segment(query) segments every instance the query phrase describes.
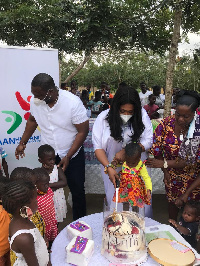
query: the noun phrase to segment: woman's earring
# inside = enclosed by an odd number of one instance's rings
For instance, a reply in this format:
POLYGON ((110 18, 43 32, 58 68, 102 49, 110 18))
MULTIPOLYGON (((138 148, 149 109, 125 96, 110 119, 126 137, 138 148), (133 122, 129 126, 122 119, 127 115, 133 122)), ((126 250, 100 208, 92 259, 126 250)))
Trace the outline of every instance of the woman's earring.
POLYGON ((33 213, 30 207, 24 206, 20 209, 20 215, 22 218, 26 218, 30 219, 33 214, 33 213))
POLYGON ((20 210, 20 216, 23 218, 28 218, 27 209, 26 205, 25 207, 24 205, 20 210))

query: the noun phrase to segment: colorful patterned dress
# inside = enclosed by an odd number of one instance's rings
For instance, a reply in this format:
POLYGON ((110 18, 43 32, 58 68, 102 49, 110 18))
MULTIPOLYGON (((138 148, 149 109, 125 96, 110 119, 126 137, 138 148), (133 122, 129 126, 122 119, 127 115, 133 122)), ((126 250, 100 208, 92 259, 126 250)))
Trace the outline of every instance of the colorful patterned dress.
MULTIPOLYGON (((162 120, 160 124, 157 127, 154 133, 154 138, 153 145, 151 150, 155 157, 158 156, 164 156, 168 160, 177 160, 178 164, 178 158, 181 142, 180 138, 176 136, 174 132, 175 128, 175 116, 169 116, 162 120)), ((186 168, 178 169, 173 169, 175 168, 168 169, 170 176, 170 184, 166 185, 165 187, 167 195, 168 202, 173 202, 183 194, 184 194, 186 190, 193 182, 196 178, 200 170, 200 148, 198 148, 196 155, 196 162, 193 164, 187 164, 186 168)), ((189 196, 188 200, 193 199, 200 200, 200 188, 196 188, 189 196)))
POLYGON ((47 193, 40 192, 38 189, 38 193, 37 199, 38 203, 38 210, 44 220, 46 228, 46 236, 48 240, 49 241, 53 241, 56 237, 58 233, 57 222, 55 214, 55 211, 53 198, 54 194, 51 188, 49 186, 47 193))
MULTIPOLYGON (((150 205, 151 204, 149 200, 147 198, 147 189, 150 189, 152 192, 152 184, 150 176, 149 176, 145 165, 141 160, 135 168, 129 168, 125 161, 122 167, 122 171, 120 177, 120 186, 118 194, 118 202, 122 203, 123 202, 129 202, 131 206, 145 207, 144 206, 144 204, 150 205)), ((116 201, 116 194, 114 194, 113 201, 116 201)))

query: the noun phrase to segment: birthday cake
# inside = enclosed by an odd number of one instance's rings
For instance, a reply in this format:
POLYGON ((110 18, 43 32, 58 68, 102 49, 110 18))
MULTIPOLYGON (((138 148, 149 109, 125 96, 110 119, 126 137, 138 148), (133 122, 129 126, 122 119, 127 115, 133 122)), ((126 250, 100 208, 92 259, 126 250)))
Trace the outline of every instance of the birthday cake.
POLYGON ((102 245, 101 253, 110 261, 114 263, 120 263, 124 264, 133 262, 138 263, 142 262, 146 259, 147 255, 146 243, 145 236, 145 225, 144 220, 139 214, 132 212, 127 212, 126 211, 110 215, 105 219, 103 228, 102 245))
POLYGON ((87 238, 92 240, 92 230, 90 226, 86 223, 83 221, 77 221, 73 222, 67 226, 67 236, 69 240, 73 239, 74 237, 79 236, 87 238))
POLYGON ((67 257, 66 258, 66 262, 74 265, 81 266, 87 266, 90 258, 92 256, 94 249, 94 241, 80 236, 78 236, 73 238, 66 248, 67 257))

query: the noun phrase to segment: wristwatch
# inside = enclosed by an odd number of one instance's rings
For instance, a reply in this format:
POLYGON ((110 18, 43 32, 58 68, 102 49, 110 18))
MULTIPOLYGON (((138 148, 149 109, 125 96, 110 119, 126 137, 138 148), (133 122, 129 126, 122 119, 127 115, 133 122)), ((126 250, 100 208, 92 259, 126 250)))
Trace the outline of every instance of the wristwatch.
POLYGON ((110 162, 109 164, 104 167, 104 173, 107 174, 108 174, 108 168, 113 166, 111 164, 110 162))
POLYGON ((164 169, 168 168, 168 164, 166 159, 164 157, 164 162, 163 167, 164 169))

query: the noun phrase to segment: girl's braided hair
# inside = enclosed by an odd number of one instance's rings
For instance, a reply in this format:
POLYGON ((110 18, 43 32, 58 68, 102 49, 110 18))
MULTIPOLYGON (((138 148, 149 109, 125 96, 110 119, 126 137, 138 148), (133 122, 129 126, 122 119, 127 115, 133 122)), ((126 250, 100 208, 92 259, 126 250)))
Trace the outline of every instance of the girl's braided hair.
POLYGON ((12 181, 8 183, 4 190, 2 197, 2 203, 5 210, 9 213, 13 215, 16 211, 17 209, 22 207, 30 202, 33 197, 35 189, 36 189, 33 183, 29 181, 21 180, 15 180, 17 181, 12 181))

